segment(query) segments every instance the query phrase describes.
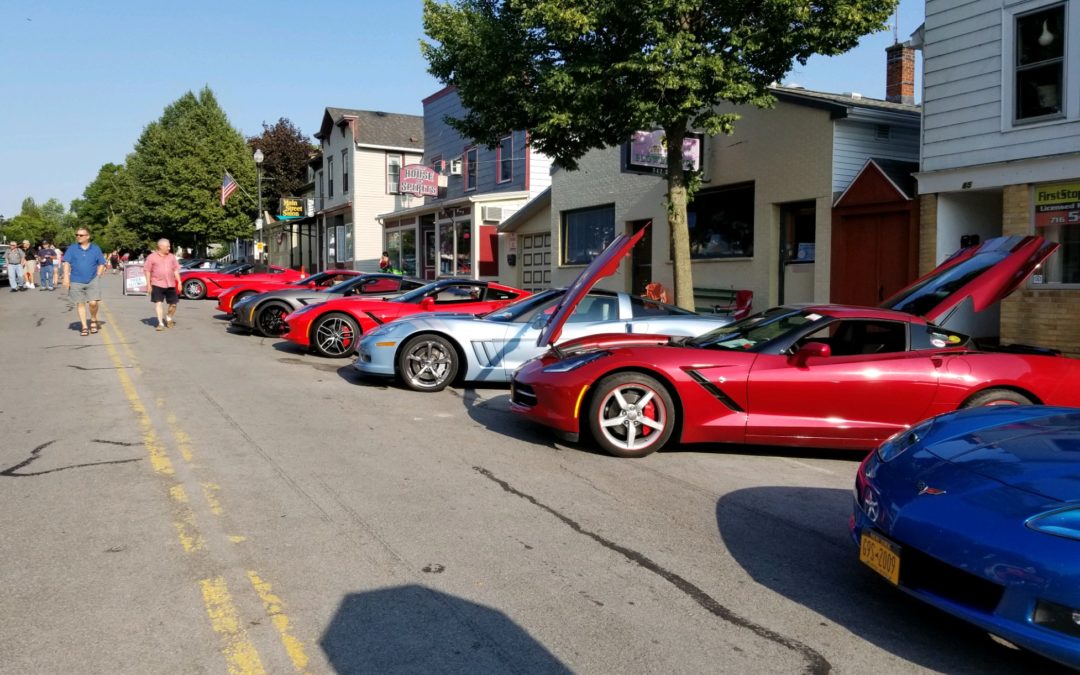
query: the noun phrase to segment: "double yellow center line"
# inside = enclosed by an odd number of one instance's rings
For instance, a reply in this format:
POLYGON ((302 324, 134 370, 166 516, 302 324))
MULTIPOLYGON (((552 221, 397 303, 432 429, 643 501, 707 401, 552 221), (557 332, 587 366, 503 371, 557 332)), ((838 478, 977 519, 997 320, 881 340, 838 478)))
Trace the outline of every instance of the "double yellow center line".
MULTIPOLYGON (((114 315, 102 304, 108 322, 102 325, 101 335, 125 396, 137 419, 152 469, 164 481, 173 509, 173 522, 180 545, 186 554, 209 558, 208 544, 200 529, 185 485, 177 478, 173 461, 155 426, 121 357, 118 347, 123 350, 134 372, 141 374, 142 370, 114 315)), ((263 675, 266 671, 259 653, 248 635, 223 575, 215 573, 198 581, 201 596, 212 629, 219 635, 221 653, 225 657, 228 673, 238 675, 263 675)), ((275 628, 279 640, 297 672, 305 673, 309 662, 304 644, 291 633, 290 622, 281 599, 274 593, 271 585, 254 570, 247 570, 247 578, 265 613, 275 628)), ((167 413, 167 426, 183 461, 194 468, 194 451, 190 437, 181 427, 175 415, 167 413)), ((211 515, 221 516, 224 512, 217 483, 200 482, 201 493, 211 515)), ((244 542, 248 537, 232 534, 228 539, 234 543, 244 542)), ((164 399, 157 399, 158 408, 165 408, 164 399)), ((207 559, 212 569, 214 561, 207 559)))

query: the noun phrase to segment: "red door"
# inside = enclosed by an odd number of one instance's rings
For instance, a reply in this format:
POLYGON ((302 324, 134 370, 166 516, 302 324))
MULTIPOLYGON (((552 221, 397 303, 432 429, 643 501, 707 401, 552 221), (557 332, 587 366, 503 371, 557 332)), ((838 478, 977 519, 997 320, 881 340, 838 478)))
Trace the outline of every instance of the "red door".
POLYGON ((915 279, 915 272, 912 268, 913 257, 910 216, 906 210, 895 212, 841 215, 834 221, 830 300, 834 303, 867 306, 875 306, 915 279))

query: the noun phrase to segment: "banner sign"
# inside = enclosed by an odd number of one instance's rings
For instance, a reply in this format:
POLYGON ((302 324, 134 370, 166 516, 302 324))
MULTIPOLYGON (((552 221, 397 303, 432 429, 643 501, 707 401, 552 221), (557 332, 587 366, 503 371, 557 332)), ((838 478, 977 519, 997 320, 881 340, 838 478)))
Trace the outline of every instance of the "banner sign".
MULTIPOLYGON (((629 172, 665 175, 667 166, 667 152, 666 135, 663 130, 637 131, 626 146, 624 170, 629 172)), ((686 170, 700 170, 702 162, 702 136, 697 134, 688 134, 683 141, 683 163, 686 170)))
POLYGON ((438 174, 430 167, 420 164, 408 164, 401 168, 399 174, 399 193, 410 194, 420 197, 428 196, 433 197, 438 197, 439 187, 438 174))
POLYGON ((1080 225, 1080 182, 1035 186, 1035 227, 1048 227, 1064 225, 1080 225))
POLYGON ((123 269, 123 295, 147 295, 148 289, 143 264, 139 263, 127 263, 123 269))
POLYGON ((305 199, 295 198, 283 198, 280 199, 279 208, 279 219, 286 220, 304 218, 307 214, 305 199))

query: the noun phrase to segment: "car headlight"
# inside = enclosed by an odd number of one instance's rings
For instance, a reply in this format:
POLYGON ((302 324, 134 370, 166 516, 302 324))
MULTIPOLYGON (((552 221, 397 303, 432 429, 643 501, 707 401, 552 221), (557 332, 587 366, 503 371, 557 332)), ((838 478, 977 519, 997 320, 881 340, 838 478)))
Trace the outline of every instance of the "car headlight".
POLYGON ((934 418, 930 418, 906 430, 897 433, 884 441, 877 449, 877 455, 882 462, 888 462, 904 453, 908 449, 920 443, 929 433, 934 424, 934 418))
POLYGON ((1027 520, 1025 524, 1033 530, 1049 534, 1076 540, 1080 540, 1080 505, 1074 505, 1038 515, 1027 520))
POLYGON ((569 372, 586 365, 606 356, 611 355, 609 351, 600 350, 583 353, 565 358, 548 366, 542 370, 546 373, 562 373, 569 372))
POLYGON ((400 334, 409 330, 411 326, 408 322, 394 321, 380 326, 367 333, 367 337, 382 337, 400 334))

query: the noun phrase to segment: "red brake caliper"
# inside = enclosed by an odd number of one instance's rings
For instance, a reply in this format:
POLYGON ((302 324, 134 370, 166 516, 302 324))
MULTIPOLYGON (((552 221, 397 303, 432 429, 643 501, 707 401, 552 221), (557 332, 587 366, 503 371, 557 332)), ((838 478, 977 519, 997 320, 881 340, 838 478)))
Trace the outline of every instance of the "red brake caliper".
MULTIPOLYGON (((650 400, 641 411, 641 414, 646 417, 655 421, 658 421, 658 413, 657 408, 654 402, 650 400)), ((641 425, 641 429, 640 436, 647 436, 654 431, 654 429, 645 425, 641 425)))

